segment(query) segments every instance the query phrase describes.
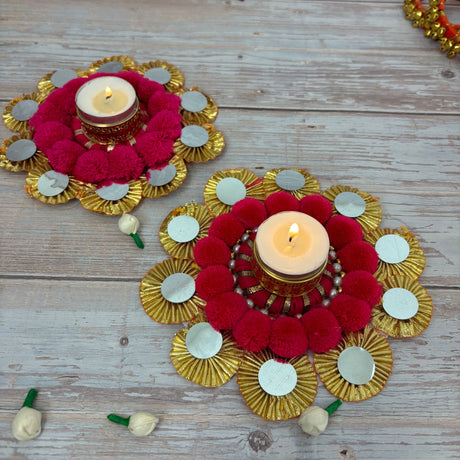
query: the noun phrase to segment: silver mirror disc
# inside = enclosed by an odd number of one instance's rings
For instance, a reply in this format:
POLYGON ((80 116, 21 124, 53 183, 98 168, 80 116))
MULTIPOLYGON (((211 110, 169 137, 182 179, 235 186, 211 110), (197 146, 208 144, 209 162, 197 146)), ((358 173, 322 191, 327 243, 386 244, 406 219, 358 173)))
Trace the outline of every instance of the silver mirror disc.
POLYGON ((334 203, 335 207, 339 213, 347 217, 355 218, 361 216, 365 212, 366 208, 366 204, 364 200, 361 196, 356 193, 352 192, 342 192, 335 197, 334 203))
POLYGON ((396 235, 388 234, 390 235, 385 235, 380 238, 376 241, 375 248, 379 258, 383 261, 389 263, 394 264, 402 262, 407 258, 410 252, 410 247, 407 241, 403 237, 396 235))
POLYGON ((214 329, 212 327, 209 323, 204 322, 196 324, 189 329, 186 335, 186 347, 190 354, 196 358, 201 359, 207 359, 216 355, 221 349, 223 341, 222 334, 214 329))
POLYGON ((119 200, 123 198, 128 194, 129 190, 129 184, 120 184, 114 183, 108 186, 104 186, 96 190, 97 195, 104 200, 110 201, 114 201, 119 200))
POLYGON ((275 177, 275 181, 278 186, 284 190, 291 191, 298 190, 305 186, 305 179, 303 175, 299 172, 294 170, 290 170, 286 169, 287 170, 281 170, 275 177))
POLYGON ((69 183, 69 178, 67 175, 59 173, 53 170, 46 172, 39 177, 37 184, 37 188, 40 193, 45 196, 55 196, 63 192, 67 187, 69 183))
POLYGON ((204 145, 208 142, 209 138, 209 134, 203 127, 196 125, 190 125, 182 128, 181 137, 181 142, 185 145, 193 148, 200 147, 204 145))
POLYGON ((417 314, 419 307, 418 299, 413 293, 403 288, 392 288, 385 292, 382 299, 383 300, 382 305, 387 314, 392 317, 399 320, 406 320, 411 318, 417 314))
POLYGON ((105 63, 99 67, 97 72, 100 73, 117 73, 123 70, 124 66, 121 62, 117 61, 110 61, 106 63, 105 63))
POLYGON ((218 199, 223 203, 229 205, 234 205, 238 201, 243 200, 246 196, 246 188, 243 182, 236 178, 228 177, 223 179, 216 185, 216 194, 218 199))
POLYGON ((177 172, 176 167, 170 163, 161 170, 155 169, 148 169, 148 183, 153 186, 162 186, 167 184, 171 182, 175 177, 177 172))
POLYGON ((188 91, 181 95, 181 106, 186 110, 190 112, 199 112, 206 108, 207 104, 207 98, 201 93, 197 91, 191 90, 193 91, 188 91))
POLYGON ((171 79, 171 75, 169 71, 167 69, 160 67, 156 67, 148 70, 144 73, 144 77, 148 79, 156 82, 163 85, 167 84, 171 79))
POLYGON ((375 363, 370 353, 362 347, 354 346, 345 349, 340 353, 337 364, 339 372, 344 379, 353 384, 358 385, 366 384, 373 378, 375 371, 375 363))
POLYGON ((183 243, 191 241, 198 235, 200 228, 199 223, 194 217, 186 215, 179 215, 181 216, 174 217, 168 224, 167 230, 170 237, 175 241, 179 243, 183 243))
POLYGON ((274 396, 283 396, 290 393, 295 387, 297 383, 297 373, 294 367, 289 363, 284 363, 273 360, 275 359, 270 359, 261 366, 259 370, 258 377, 259 383, 263 390, 267 393, 274 396))
POLYGON ((6 157, 11 161, 22 161, 32 157, 35 153, 37 149, 35 144, 32 140, 26 139, 19 139, 13 143, 9 146, 6 152, 6 157))
POLYGON ((38 109, 38 103, 33 100, 26 99, 21 101, 20 101, 13 107, 12 111, 12 115, 15 120, 20 121, 26 121, 30 119, 34 115, 38 109))
POLYGON ((162 282, 161 287, 161 293, 164 298, 168 301, 174 303, 180 303, 185 302, 193 296, 195 292, 195 282, 192 276, 184 273, 176 273, 169 276, 162 282))
POLYGON ((74 70, 68 69, 64 69, 62 70, 58 70, 53 73, 50 79, 51 83, 56 87, 59 88, 63 87, 67 82, 78 77, 78 75, 74 70))

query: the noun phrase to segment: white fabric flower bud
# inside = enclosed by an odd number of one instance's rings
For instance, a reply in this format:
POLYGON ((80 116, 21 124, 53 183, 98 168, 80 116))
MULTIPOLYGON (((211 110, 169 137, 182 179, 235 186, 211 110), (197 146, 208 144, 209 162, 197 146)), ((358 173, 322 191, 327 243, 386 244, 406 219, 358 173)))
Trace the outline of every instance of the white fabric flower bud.
POLYGON ((316 436, 320 434, 327 428, 329 415, 327 411, 317 406, 310 406, 303 412, 299 418, 298 422, 302 430, 308 434, 316 436))
POLYGON ((125 214, 120 217, 120 218, 118 222, 118 226, 121 232, 128 235, 132 234, 136 234, 139 227, 139 220, 134 216, 129 214, 125 214))
POLYGON ((138 412, 130 416, 128 428, 130 432, 136 436, 146 436, 150 434, 155 428, 159 421, 159 419, 151 414, 147 412, 138 412))
POLYGON ((12 432, 14 437, 18 440, 22 441, 32 439, 38 436, 41 432, 41 419, 42 415, 39 411, 30 407, 22 407, 18 412, 15 417, 12 424, 12 432))

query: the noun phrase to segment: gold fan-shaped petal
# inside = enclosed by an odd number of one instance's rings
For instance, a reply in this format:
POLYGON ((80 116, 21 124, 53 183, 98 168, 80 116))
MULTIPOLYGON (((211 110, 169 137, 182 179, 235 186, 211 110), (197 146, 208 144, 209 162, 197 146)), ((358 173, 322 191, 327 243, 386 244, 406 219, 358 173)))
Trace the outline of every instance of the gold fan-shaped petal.
POLYGON ((168 183, 162 186, 152 186, 147 180, 145 175, 142 175, 140 179, 142 183, 143 187, 143 196, 149 198, 158 198, 167 195, 175 190, 181 186, 185 179, 187 175, 187 169, 184 160, 175 154, 171 159, 170 163, 174 165, 176 169, 176 174, 174 178, 168 183))
MULTIPOLYGON (((51 81, 51 78, 56 71, 51 71, 53 72, 48 73, 43 77, 40 80, 37 85, 39 92, 47 96, 48 95, 57 88, 51 81)), ((79 77, 83 77, 88 75, 87 71, 82 70, 78 69, 73 69, 76 73, 78 78, 79 77)))
POLYGON ((19 161, 12 161, 8 159, 6 155, 8 147, 15 142, 21 139, 32 139, 32 134, 29 132, 25 132, 18 135, 16 135, 8 139, 5 139, 0 147, 0 167, 7 170, 14 172, 29 171, 33 169, 39 164, 48 162, 47 160, 41 152, 37 150, 33 156, 25 160, 19 161))
POLYGON ((314 365, 318 374, 328 391, 336 397, 346 401, 360 401, 371 398, 380 392, 384 387, 388 379, 391 372, 393 363, 392 354, 389 343, 384 336, 370 326, 366 326, 362 331, 348 333, 334 349, 326 353, 314 355, 314 365), (371 354, 375 364, 375 372, 373 377, 368 383, 361 385, 351 384, 340 375, 338 368, 338 360, 341 353, 344 349, 354 346, 361 347, 371 354))
POLYGON ((251 197, 263 201, 265 197, 265 194, 262 179, 247 169, 230 169, 219 171, 211 176, 206 185, 204 191, 204 197, 205 203, 209 210, 215 215, 220 215, 231 211, 232 206, 226 204, 219 200, 216 193, 216 188, 218 184, 222 179, 230 177, 240 180, 246 187, 246 197, 251 197))
POLYGON ((331 203, 333 207, 333 215, 339 214, 335 206, 334 201, 337 196, 338 195, 343 192, 352 192, 357 194, 363 198, 366 204, 365 212, 360 216, 356 217, 355 220, 359 222, 363 229, 364 233, 374 230, 378 227, 382 219, 382 210, 377 198, 372 197, 370 194, 360 191, 359 189, 348 186, 335 185, 323 192, 323 196, 327 198, 331 203))
POLYGON ((419 244, 417 237, 403 226, 399 229, 379 228, 365 235, 364 239, 375 247, 377 242, 382 236, 392 234, 397 235, 405 239, 409 245, 409 255, 403 262, 393 264, 385 262, 379 259, 379 262, 377 270, 374 274, 377 280, 382 281, 390 276, 397 275, 404 275, 416 280, 421 274, 425 268, 426 260, 424 253, 419 244))
POLYGON ((174 303, 165 299, 161 293, 161 286, 164 280, 171 275, 177 273, 184 273, 189 275, 196 279, 200 269, 193 261, 180 259, 170 258, 154 266, 145 276, 142 280, 139 289, 141 302, 145 311, 151 318, 160 323, 167 324, 180 323, 194 318, 199 313, 199 308, 203 308, 206 303, 195 294, 189 300, 179 303, 174 303))
POLYGON ((193 203, 188 203, 171 211, 163 221, 160 227, 159 234, 160 241, 163 247, 171 256, 180 258, 189 259, 193 258, 193 249, 197 241, 207 235, 210 226, 213 219, 213 217, 205 206, 191 202, 193 203), (168 223, 174 218, 181 215, 187 215, 195 218, 199 224, 199 233, 193 240, 183 243, 178 243, 169 236, 168 231, 168 223))
POLYGON ((12 113, 15 105, 24 100, 33 100, 39 104, 45 100, 46 97, 47 96, 41 93, 36 92, 13 99, 5 108, 3 114, 3 120, 6 127, 13 131, 23 133, 30 132, 28 120, 21 121, 14 118, 12 113))
POLYGON ((221 153, 225 145, 225 141, 222 132, 214 129, 213 125, 209 124, 206 124, 202 126, 208 133, 209 137, 207 143, 200 147, 190 147, 182 143, 180 138, 175 141, 174 146, 174 153, 180 156, 187 162, 193 162, 197 163, 206 162, 215 158, 221 153))
POLYGON ((206 97, 207 103, 206 107, 202 110, 198 112, 190 112, 186 110, 181 106, 180 111, 182 118, 182 123, 185 125, 197 124, 200 125, 213 122, 212 121, 216 118, 218 113, 218 109, 217 105, 213 99, 198 88, 198 87, 194 87, 190 89, 182 88, 175 93, 177 95, 180 97, 186 92, 191 91, 196 91, 200 93, 206 97))
POLYGON ((180 330, 174 336, 170 353, 171 360, 178 373, 183 377, 190 381, 206 387, 218 387, 228 382, 236 372, 243 352, 236 344, 230 332, 222 332, 223 340, 222 346, 219 352, 211 358, 205 359, 199 359, 190 354, 186 346, 186 335, 191 326, 190 324, 188 327, 180 330))
POLYGON ((90 66, 88 70, 88 74, 93 74, 97 72, 101 66, 109 62, 119 62, 123 64, 123 71, 136 70, 137 68, 136 62, 130 57, 125 55, 120 55, 114 56, 104 58, 100 60, 93 62, 90 66))
POLYGON ((266 172, 264 176, 263 182, 266 196, 281 191, 287 191, 294 196, 299 199, 307 195, 316 194, 320 192, 320 188, 319 184, 317 180, 314 176, 310 175, 306 169, 291 169, 299 173, 305 178, 305 184, 302 188, 295 190, 291 191, 285 190, 279 187, 276 182, 276 177, 279 172, 284 170, 288 170, 292 168, 276 168, 266 172))
POLYGON ((271 421, 284 420, 299 416, 307 407, 311 405, 316 395, 318 382, 312 365, 306 356, 304 355, 293 358, 288 361, 295 369, 297 373, 297 383, 294 389, 286 395, 282 396, 274 396, 265 392, 260 385, 258 377, 260 368, 265 362, 276 357, 272 352, 265 350, 258 353, 248 353, 242 360, 238 371, 237 380, 241 393, 247 405, 255 413, 265 419, 271 421))
POLYGON ((386 313, 383 307, 383 302, 373 308, 372 312, 371 323, 375 328, 392 337, 400 338, 405 337, 414 337, 421 334, 429 325, 433 311, 433 305, 432 300, 425 288, 416 281, 406 276, 392 276, 383 281, 382 285, 384 293, 390 289, 395 288, 402 288, 407 290, 414 294, 418 302, 418 311, 412 318, 405 320, 396 319, 386 313))
POLYGON ((25 180, 26 185, 25 186, 26 192, 34 198, 44 203, 51 204, 62 204, 67 202, 76 197, 80 191, 81 183, 75 180, 73 177, 69 176, 69 183, 66 189, 56 196, 47 196, 43 195, 39 192, 37 187, 39 178, 46 172, 52 170, 52 167, 46 162, 42 163, 38 163, 34 169, 30 170, 25 180))
POLYGON ((163 85, 168 92, 174 92, 183 86, 184 82, 184 77, 182 73, 178 68, 171 64, 165 61, 159 60, 144 63, 138 66, 138 72, 143 76, 148 69, 160 67, 166 69, 170 73, 171 77, 170 81, 163 85))
POLYGON ((84 208, 94 212, 109 215, 119 215, 130 212, 135 207, 139 204, 142 198, 142 185, 140 181, 129 181, 129 190, 126 196, 119 200, 115 200, 111 201, 100 198, 96 192, 96 188, 94 185, 88 184, 86 188, 83 192, 80 198, 80 203, 84 208))

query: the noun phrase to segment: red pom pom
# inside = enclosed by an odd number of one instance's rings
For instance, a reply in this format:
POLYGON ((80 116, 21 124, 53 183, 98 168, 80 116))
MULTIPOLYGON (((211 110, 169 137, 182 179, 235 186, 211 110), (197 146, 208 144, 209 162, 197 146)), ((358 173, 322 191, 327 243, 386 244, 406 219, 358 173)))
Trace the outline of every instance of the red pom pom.
POLYGON ((107 153, 101 150, 91 150, 82 154, 77 160, 74 169, 74 175, 79 181, 94 183, 100 182, 107 178, 108 170, 108 162, 107 153))
POLYGON ((173 140, 163 138, 155 133, 146 133, 137 138, 135 146, 136 150, 143 159, 145 164, 150 168, 154 168, 155 169, 165 165, 169 160, 173 153, 173 140))
POLYGON ((343 270, 347 272, 358 270, 365 270, 372 274, 377 270, 378 262, 378 255, 374 248, 368 243, 364 241, 354 241, 345 246, 337 252, 337 256, 340 260, 343 270))
POLYGON ((120 72, 117 76, 129 82, 134 88, 137 91, 139 83, 142 79, 145 79, 141 75, 136 72, 132 71, 122 71, 124 72, 120 72))
POLYGON ((88 79, 83 77, 81 77, 70 80, 62 87, 75 95, 76 93, 80 88, 80 87, 88 81, 88 79))
POLYGON ((67 126, 57 121, 50 121, 42 124, 35 134, 34 136, 34 140, 39 150, 46 154, 47 149, 51 147, 57 142, 64 139, 73 140, 73 135, 72 130, 67 126))
POLYGON ((328 308, 336 317, 343 331, 357 331, 365 327, 370 320, 371 310, 367 302, 352 296, 342 293, 332 299, 328 308))
POLYGON ((36 129, 40 127, 43 124, 50 121, 58 121, 62 123, 67 126, 70 126, 73 117, 62 109, 48 102, 43 102, 39 107, 36 113, 30 118, 29 123, 30 126, 36 129))
POLYGON ((182 125, 181 124, 182 117, 178 113, 174 113, 168 110, 162 110, 155 115, 150 121, 147 125, 146 131, 148 132, 153 131, 168 139, 176 140, 181 134, 182 125))
POLYGON ((325 228, 329 236, 331 245, 336 249, 340 249, 347 244, 353 241, 361 241, 363 236, 362 226, 358 222, 351 218, 340 215, 335 215, 327 223, 325 228))
POLYGON ((269 316, 264 314, 259 311, 250 309, 244 315, 236 325, 233 330, 233 335, 238 345, 247 350, 253 352, 257 352, 266 348, 269 342, 271 324, 271 320, 269 316))
POLYGON ((173 94, 158 91, 153 94, 148 101, 148 112, 152 117, 159 112, 163 110, 169 110, 173 112, 178 112, 181 104, 181 99, 177 96, 173 94))
POLYGON ((277 318, 272 325, 272 330, 270 336, 269 346, 274 353, 284 358, 290 358, 302 354, 307 350, 308 344, 307 338, 302 324, 299 319, 285 316, 277 318))
POLYGON ((137 179, 143 171, 144 167, 144 163, 137 155, 135 151, 132 147, 128 146, 119 145, 109 152, 108 157, 108 178, 114 180, 128 181, 137 179))
POLYGON ((295 197, 287 192, 282 191, 271 194, 267 197, 265 201, 265 205, 267 212, 269 216, 285 211, 299 211, 299 200, 295 197))
POLYGON ((316 353, 324 353, 335 347, 341 339, 341 328, 334 314, 326 308, 314 308, 303 315, 300 319, 303 325, 308 341, 310 349, 316 353))
POLYGON ((210 266, 202 270, 198 275, 195 281, 197 295, 203 300, 208 301, 213 297, 219 294, 226 292, 233 291, 234 283, 233 275, 229 269, 221 265, 210 266))
POLYGON ((214 236, 223 240, 228 246, 232 247, 240 239, 243 234, 244 230, 243 226, 234 215, 230 213, 226 213, 216 217, 213 221, 209 229, 208 234, 210 236, 214 236))
POLYGON ((208 301, 205 310, 206 315, 210 323, 215 329, 222 330, 232 329, 234 325, 244 314, 248 309, 247 302, 243 296, 234 292, 226 292, 215 297, 208 301))
POLYGON ((272 294, 265 290, 263 290, 249 295, 250 298, 254 303, 257 307, 262 309, 266 307, 265 306, 269 296, 272 294))
POLYGON ((253 229, 259 226, 267 217, 266 209, 263 203, 253 198, 246 198, 241 200, 234 204, 231 211, 234 216, 244 225, 246 229, 253 229))
POLYGON ((50 93, 46 98, 46 102, 50 103, 54 105, 72 116, 76 114, 76 110, 75 93, 69 89, 62 87, 64 88, 59 88, 50 93))
POLYGON ((52 144, 54 145, 46 152, 49 161, 54 170, 63 174, 68 174, 72 173, 74 167, 78 157, 86 152, 85 148, 73 141, 65 139, 52 144))
POLYGON ((350 295, 359 298, 367 302, 371 308, 378 304, 382 296, 382 288, 376 279, 368 271, 358 270, 347 273, 342 280, 342 293, 350 295))
POLYGON ((164 88, 162 85, 147 78, 144 77, 139 80, 137 87, 137 94, 140 100, 147 103, 152 96, 156 93, 160 93, 164 94, 165 92, 164 88))
POLYGON ((304 197, 300 200, 299 211, 309 215, 319 221, 323 225, 331 218, 332 214, 332 206, 329 200, 319 195, 309 195, 304 197))
POLYGON ((231 257, 231 253, 229 248, 220 238, 209 236, 201 239, 197 242, 194 248, 194 257, 197 264, 203 268, 212 265, 223 265, 227 266, 231 257))

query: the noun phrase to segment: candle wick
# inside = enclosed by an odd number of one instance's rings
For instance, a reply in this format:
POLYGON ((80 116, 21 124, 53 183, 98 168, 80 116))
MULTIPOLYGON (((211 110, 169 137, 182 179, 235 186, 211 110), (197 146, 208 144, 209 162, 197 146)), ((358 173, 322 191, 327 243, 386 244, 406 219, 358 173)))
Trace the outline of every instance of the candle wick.
POLYGON ((111 95, 107 95, 105 99, 107 100, 111 98, 112 96, 111 95))
POLYGON ((294 237, 290 236, 289 238, 289 242, 292 242, 292 238, 294 237))

